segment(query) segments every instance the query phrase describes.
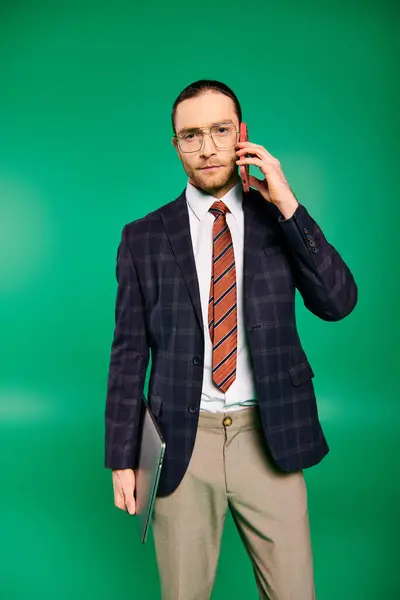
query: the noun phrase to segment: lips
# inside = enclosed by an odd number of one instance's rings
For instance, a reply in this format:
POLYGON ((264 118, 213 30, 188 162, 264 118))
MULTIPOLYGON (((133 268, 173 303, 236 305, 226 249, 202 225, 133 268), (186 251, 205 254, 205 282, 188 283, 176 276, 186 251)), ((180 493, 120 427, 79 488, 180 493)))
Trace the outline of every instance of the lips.
POLYGON ((211 165, 207 166, 200 169, 203 170, 214 168, 218 168, 222 165, 211 165))

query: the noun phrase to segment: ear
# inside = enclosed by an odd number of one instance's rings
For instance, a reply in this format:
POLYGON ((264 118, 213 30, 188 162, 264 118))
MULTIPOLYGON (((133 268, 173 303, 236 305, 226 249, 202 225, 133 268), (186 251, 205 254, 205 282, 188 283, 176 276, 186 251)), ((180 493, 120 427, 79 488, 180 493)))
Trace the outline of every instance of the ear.
POLYGON ((177 141, 175 137, 172 137, 172 143, 179 157, 180 154, 179 149, 179 147, 177 141))

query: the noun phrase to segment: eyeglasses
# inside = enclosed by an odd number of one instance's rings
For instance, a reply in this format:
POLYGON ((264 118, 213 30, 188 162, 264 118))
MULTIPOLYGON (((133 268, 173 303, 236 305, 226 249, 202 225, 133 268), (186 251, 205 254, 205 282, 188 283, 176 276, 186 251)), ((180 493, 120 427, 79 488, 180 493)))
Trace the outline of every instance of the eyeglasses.
POLYGON ((178 143, 180 150, 185 153, 196 152, 202 149, 205 133, 209 134, 216 148, 221 149, 229 148, 235 146, 239 132, 237 131, 233 122, 229 121, 221 124, 211 126, 210 128, 192 128, 185 130, 178 135, 174 136, 178 143))

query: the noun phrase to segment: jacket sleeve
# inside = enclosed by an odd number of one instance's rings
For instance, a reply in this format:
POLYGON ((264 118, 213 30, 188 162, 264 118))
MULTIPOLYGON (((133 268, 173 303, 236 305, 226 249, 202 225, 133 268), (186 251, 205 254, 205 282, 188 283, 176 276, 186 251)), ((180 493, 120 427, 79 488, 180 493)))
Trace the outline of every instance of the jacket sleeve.
POLYGON ((138 456, 138 434, 144 383, 149 360, 149 348, 144 315, 144 303, 137 272, 133 261, 128 242, 127 225, 122 229, 122 235, 117 252, 116 278, 118 283, 115 310, 115 326, 112 344, 108 378, 105 417, 105 467, 113 469, 136 468, 138 456))
POLYGON ((347 266, 337 251, 327 240, 319 227, 303 205, 299 204, 294 214, 289 219, 285 219, 281 213, 278 218, 286 245, 289 249, 289 257, 292 262, 296 286, 300 293, 307 309, 320 318, 327 321, 338 321, 347 316, 355 307, 358 297, 358 289, 352 274, 347 266))

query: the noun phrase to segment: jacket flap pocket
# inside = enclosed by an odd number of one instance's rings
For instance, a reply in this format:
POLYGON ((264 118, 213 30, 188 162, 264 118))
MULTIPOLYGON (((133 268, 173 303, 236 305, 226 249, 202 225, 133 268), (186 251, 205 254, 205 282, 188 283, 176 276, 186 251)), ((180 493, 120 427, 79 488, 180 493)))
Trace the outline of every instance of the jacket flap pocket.
POLYGON ((163 399, 159 396, 153 393, 148 394, 148 403, 152 413, 155 417, 158 417, 160 413, 163 401, 163 399))
POLYGON ((307 359, 289 368, 289 372, 293 385, 297 386, 306 381, 314 377, 314 373, 310 364, 307 359))

